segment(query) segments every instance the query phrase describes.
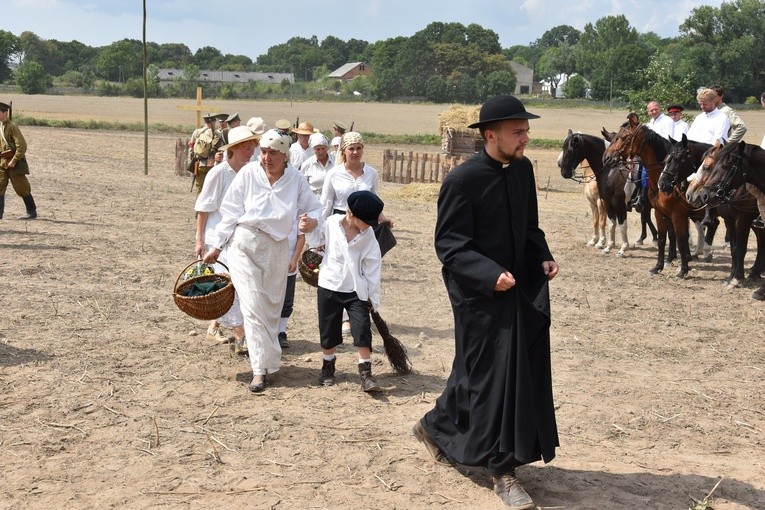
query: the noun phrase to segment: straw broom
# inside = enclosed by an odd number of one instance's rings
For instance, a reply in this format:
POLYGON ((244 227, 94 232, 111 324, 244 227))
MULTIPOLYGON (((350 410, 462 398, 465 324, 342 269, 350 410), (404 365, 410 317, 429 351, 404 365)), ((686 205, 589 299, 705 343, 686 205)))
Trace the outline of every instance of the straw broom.
POLYGON ((383 341, 385 352, 391 366, 396 373, 403 375, 410 373, 412 366, 407 354, 406 349, 400 341, 392 335, 386 323, 378 312, 374 311, 369 301, 369 310, 374 323, 383 341))

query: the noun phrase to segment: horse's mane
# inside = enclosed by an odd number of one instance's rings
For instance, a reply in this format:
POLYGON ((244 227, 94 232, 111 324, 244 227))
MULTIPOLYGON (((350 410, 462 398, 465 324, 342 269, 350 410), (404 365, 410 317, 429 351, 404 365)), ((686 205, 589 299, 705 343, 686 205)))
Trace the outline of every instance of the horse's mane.
POLYGON ((644 133, 644 142, 648 144, 654 151, 657 161, 662 161, 667 155, 671 147, 670 142, 663 137, 646 126, 644 125, 640 126, 644 133))

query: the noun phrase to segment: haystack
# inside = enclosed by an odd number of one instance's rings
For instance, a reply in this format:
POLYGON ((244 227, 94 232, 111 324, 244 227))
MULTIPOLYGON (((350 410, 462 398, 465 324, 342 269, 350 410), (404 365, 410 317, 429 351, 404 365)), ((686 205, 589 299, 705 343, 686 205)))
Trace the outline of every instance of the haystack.
POLYGON ((483 142, 477 129, 473 129, 466 127, 479 119, 480 106, 451 105, 448 109, 439 114, 439 128, 442 138, 442 153, 448 156, 469 156, 483 148, 483 142))

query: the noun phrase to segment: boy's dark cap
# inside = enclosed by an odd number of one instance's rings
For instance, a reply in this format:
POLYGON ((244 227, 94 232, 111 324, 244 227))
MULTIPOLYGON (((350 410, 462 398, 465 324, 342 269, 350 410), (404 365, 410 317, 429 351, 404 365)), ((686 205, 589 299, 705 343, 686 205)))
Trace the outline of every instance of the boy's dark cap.
POLYGON ((513 119, 536 119, 541 117, 526 111, 520 100, 510 94, 496 96, 487 100, 481 107, 479 115, 479 121, 468 126, 468 128, 478 128, 482 125, 497 121, 513 119))
POLYGON ((349 196, 347 201, 348 207, 352 214, 368 225, 373 226, 378 226, 378 218, 382 212, 384 205, 383 201, 375 194, 369 191, 356 191, 349 196))

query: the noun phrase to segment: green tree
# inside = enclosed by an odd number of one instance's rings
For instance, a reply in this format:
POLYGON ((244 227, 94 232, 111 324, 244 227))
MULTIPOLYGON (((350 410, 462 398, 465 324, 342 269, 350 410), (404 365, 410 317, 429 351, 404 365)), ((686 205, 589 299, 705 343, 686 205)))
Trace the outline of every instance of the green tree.
POLYGON ((24 94, 38 94, 42 93, 46 90, 48 78, 42 65, 32 60, 23 62, 16 70, 15 75, 16 81, 24 94))
POLYGON ((732 98, 740 100, 749 95, 759 95, 765 88, 765 51, 765 0, 734 0, 730 2, 723 2, 718 9, 709 5, 696 8, 680 27, 681 34, 680 43, 682 56, 678 64, 681 69, 691 72, 691 81, 694 86, 721 84, 732 98), (692 70, 694 58, 697 67, 702 69, 692 70), (704 62, 700 67, 697 62, 704 62))
POLYGON ((691 93, 692 89, 688 77, 678 73, 670 58, 667 54, 658 54, 652 58, 648 66, 641 73, 646 81, 647 87, 628 93, 628 102, 630 110, 637 112, 644 121, 649 120, 646 110, 646 106, 649 101, 654 100, 665 106, 672 104, 690 105, 694 103, 694 97, 691 93))
POLYGON ((544 53, 540 59, 537 68, 537 76, 549 82, 551 95, 555 99, 558 84, 564 76, 566 77, 570 75, 575 71, 576 61, 573 47, 567 44, 563 44, 560 46, 550 46, 544 53))
POLYGON ((591 85, 591 91, 593 99, 606 100, 613 97, 622 98, 631 90, 642 88, 643 84, 636 81, 635 71, 642 69, 647 65, 651 55, 651 50, 640 43, 637 31, 630 26, 624 15, 603 17, 594 24, 587 23, 575 49, 576 68, 591 85))
POLYGON ((217 70, 223 62, 223 56, 219 49, 210 46, 206 46, 198 49, 195 53, 193 59, 193 64, 203 70, 217 70))
POLYGON ((438 75, 433 75, 428 78, 425 87, 425 96, 427 100, 436 103, 440 103, 447 102, 450 98, 448 86, 445 79, 438 75))
POLYGON ((570 77, 566 82, 563 88, 566 98, 575 99, 585 98, 587 93, 587 81, 580 75, 577 74, 570 77))
POLYGON ((64 70, 65 57, 58 45, 56 41, 45 40, 30 31, 25 31, 20 34, 19 39, 19 47, 23 54, 23 60, 35 61, 42 65, 46 73, 52 75, 56 75, 61 74, 64 70))
POLYGON ((10 78, 12 74, 9 64, 12 58, 18 54, 18 39, 15 35, 8 31, 0 30, 0 83, 4 82, 10 78))
POLYGON ((501 70, 499 71, 494 71, 487 76, 487 95, 492 96, 511 93, 515 90, 517 79, 513 72, 501 70))
POLYGON ((100 50, 95 62, 96 72, 98 76, 107 80, 117 82, 123 82, 131 78, 140 78, 143 72, 142 53, 142 42, 137 40, 124 39, 104 47, 100 50))

